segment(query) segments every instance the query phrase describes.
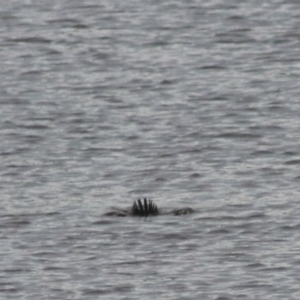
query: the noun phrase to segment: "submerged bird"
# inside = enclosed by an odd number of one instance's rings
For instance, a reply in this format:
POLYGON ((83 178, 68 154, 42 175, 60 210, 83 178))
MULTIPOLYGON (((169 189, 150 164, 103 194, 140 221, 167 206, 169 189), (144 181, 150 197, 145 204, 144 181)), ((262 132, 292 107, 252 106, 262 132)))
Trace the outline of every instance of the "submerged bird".
POLYGON ((179 209, 175 209, 170 212, 163 212, 159 210, 157 206, 152 200, 145 198, 143 200, 139 199, 133 203, 132 207, 130 209, 126 210, 120 209, 116 209, 115 211, 109 212, 104 215, 109 216, 120 216, 118 217, 133 216, 146 217, 150 216, 165 215, 169 214, 178 215, 189 214, 193 212, 194 212, 194 210, 188 207, 179 209))

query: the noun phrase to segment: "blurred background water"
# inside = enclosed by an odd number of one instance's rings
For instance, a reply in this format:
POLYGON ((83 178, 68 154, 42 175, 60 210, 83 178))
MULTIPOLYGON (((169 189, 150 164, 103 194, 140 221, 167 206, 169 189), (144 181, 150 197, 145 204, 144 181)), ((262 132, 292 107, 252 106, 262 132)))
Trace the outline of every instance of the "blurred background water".
POLYGON ((141 1, 13 0, 0 3, 0 183, 1 195, 0 218, 0 299, 237 299, 299 299, 300 263, 299 221, 300 169, 300 103, 299 98, 300 2, 291 0, 247 1, 229 0, 141 1), (161 208, 172 209, 189 206, 197 211, 187 216, 161 216, 154 218, 115 218, 102 216, 113 207, 128 208, 138 197, 151 197, 161 208))

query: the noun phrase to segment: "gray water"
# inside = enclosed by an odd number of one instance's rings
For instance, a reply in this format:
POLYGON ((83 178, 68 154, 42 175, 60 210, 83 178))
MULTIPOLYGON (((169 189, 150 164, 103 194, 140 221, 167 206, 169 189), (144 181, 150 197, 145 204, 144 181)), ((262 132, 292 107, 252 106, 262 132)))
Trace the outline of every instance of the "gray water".
POLYGON ((15 0, 0 2, 0 183, 1 195, 0 218, 0 299, 160 299, 300 299, 299 285, 300 281, 300 168, 300 2, 291 0, 165 1, 79 1, 74 0, 32 1, 15 0), (149 197, 165 210, 189 206, 196 210, 194 214, 183 216, 163 216, 144 218, 102 216, 114 207, 127 208, 139 197, 149 197))

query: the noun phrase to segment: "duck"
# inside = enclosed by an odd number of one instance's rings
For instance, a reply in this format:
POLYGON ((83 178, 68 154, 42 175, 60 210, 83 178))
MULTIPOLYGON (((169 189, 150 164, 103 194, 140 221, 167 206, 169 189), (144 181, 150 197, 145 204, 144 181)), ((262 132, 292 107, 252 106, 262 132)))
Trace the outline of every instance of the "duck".
POLYGON ((143 198, 145 199, 139 199, 133 202, 131 208, 126 210, 122 209, 117 209, 114 211, 103 214, 106 216, 111 216, 124 217, 128 216, 141 217, 145 217, 171 214, 176 216, 180 215, 184 215, 193 213, 195 211, 191 208, 187 207, 179 209, 173 209, 172 211, 168 212, 164 212, 158 209, 158 206, 151 200, 147 198, 143 198))

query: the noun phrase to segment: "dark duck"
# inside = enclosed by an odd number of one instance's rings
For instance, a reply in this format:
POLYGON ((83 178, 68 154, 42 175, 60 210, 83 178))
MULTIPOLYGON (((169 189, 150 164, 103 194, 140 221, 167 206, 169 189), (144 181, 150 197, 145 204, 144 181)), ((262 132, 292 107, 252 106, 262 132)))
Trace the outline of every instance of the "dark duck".
POLYGON ((122 209, 116 209, 113 211, 109 212, 104 215, 109 216, 120 216, 118 217, 133 216, 144 217, 162 215, 169 215, 167 214, 176 215, 180 215, 189 214, 193 212, 194 212, 194 210, 188 207, 183 208, 179 209, 174 209, 171 211, 167 212, 159 210, 157 206, 152 200, 145 198, 143 200, 139 199, 135 201, 134 202, 131 208, 126 210, 122 209))

